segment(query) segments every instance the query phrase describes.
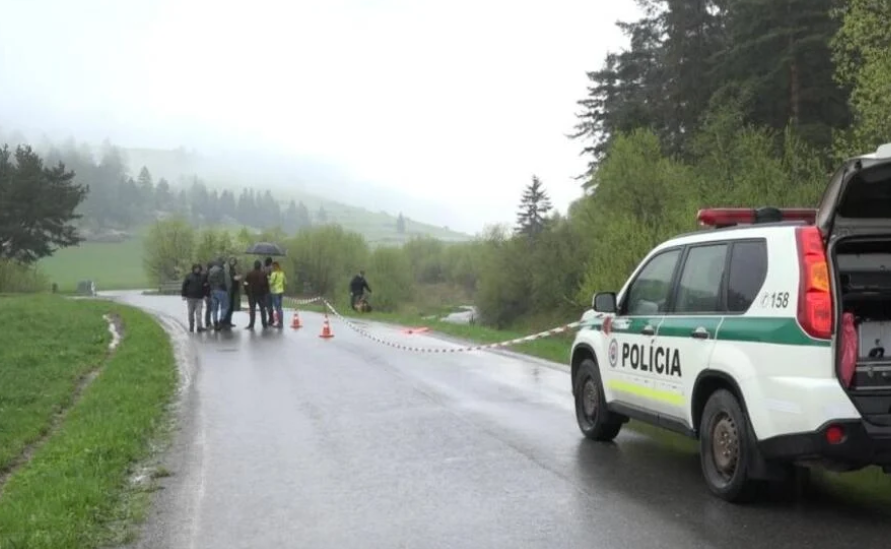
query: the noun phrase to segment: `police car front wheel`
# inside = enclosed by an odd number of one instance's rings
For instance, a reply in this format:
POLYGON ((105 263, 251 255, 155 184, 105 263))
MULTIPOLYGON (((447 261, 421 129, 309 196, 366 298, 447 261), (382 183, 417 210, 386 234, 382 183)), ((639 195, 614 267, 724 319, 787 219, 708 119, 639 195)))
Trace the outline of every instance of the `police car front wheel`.
POLYGON ((588 438, 599 441, 612 441, 618 434, 622 425, 622 418, 609 411, 604 394, 598 367, 592 359, 586 358, 580 365, 574 381, 575 385, 575 405, 578 424, 583 434, 588 438))
POLYGON ((750 446, 753 442, 749 432, 747 419, 737 399, 731 392, 722 389, 713 393, 707 402, 702 415, 700 434, 700 447, 702 470, 710 490, 723 499, 733 502, 748 501, 755 496, 758 485, 757 481, 749 477, 750 446))

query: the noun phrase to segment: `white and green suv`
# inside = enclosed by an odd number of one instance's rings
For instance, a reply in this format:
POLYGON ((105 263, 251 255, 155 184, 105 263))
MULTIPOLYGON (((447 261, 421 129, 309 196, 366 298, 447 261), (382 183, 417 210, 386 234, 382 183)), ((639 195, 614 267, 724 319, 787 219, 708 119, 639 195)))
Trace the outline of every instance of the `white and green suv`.
POLYGON ((712 493, 732 502, 750 499, 761 482, 786 479, 796 466, 817 464, 842 472, 878 464, 891 473, 891 143, 870 154, 850 159, 832 176, 818 209, 714 209, 699 211, 701 224, 712 228, 674 238, 654 248, 637 267, 619 293, 597 293, 574 342, 571 357, 572 386, 578 423, 585 436, 598 441, 611 441, 630 418, 699 438, 703 474, 712 493))

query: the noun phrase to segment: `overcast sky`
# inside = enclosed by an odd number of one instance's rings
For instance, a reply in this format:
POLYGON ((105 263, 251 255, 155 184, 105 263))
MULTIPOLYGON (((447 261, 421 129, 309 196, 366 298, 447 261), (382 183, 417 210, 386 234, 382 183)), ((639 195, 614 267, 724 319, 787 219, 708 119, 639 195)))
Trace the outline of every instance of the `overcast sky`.
POLYGON ((614 22, 638 15, 633 0, 314 0, 0 0, 0 124, 93 140, 107 137, 124 146, 175 147, 181 145, 209 151, 219 147, 266 147, 320 159, 337 166, 355 178, 396 189, 427 203, 405 213, 411 217, 475 233, 487 224, 514 221, 518 197, 534 172, 542 178, 556 205, 562 210, 581 193, 573 177, 584 170, 585 160, 577 155, 582 145, 566 138, 574 123, 575 103, 586 91, 585 71, 598 68, 608 50, 626 45, 614 22))

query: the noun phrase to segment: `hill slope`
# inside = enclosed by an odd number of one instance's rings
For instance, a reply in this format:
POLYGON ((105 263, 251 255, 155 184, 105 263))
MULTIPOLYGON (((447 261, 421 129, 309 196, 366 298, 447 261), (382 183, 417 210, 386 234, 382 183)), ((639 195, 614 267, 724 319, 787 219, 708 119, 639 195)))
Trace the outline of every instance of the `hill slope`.
MULTIPOLYGON (((183 148, 171 150, 136 148, 122 148, 131 174, 136 174, 145 165, 156 180, 163 177, 175 187, 187 186, 197 177, 206 181, 208 187, 239 193, 245 187, 261 190, 269 189, 284 207, 292 200, 304 203, 317 222, 320 209, 324 209, 328 221, 338 223, 346 229, 360 232, 372 243, 400 243, 416 235, 424 235, 451 242, 470 240, 470 235, 417 221, 405 215, 405 233, 397 232, 397 212, 373 211, 358 205, 345 203, 351 193, 345 191, 343 181, 334 168, 309 159, 285 159, 269 156, 250 156, 250 163, 245 160, 246 156, 206 156, 183 148), (339 199, 333 200, 321 196, 309 188, 327 189, 339 199)), ((369 187, 368 194, 373 196, 378 190, 369 187)))

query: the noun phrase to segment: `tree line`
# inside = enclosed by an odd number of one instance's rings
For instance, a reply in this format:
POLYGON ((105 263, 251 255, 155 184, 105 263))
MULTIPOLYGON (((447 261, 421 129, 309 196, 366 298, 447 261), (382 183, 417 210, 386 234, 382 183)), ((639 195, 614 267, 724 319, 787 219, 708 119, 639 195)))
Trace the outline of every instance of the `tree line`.
POLYGON ((238 257, 242 270, 249 270, 257 257, 246 255, 242 252, 256 240, 277 242, 286 250, 286 256, 279 259, 291 282, 287 290, 289 295, 320 296, 345 305, 348 301, 348 281, 358 270, 365 270, 372 286, 374 307, 381 311, 438 309, 474 301, 489 324, 504 327, 522 317, 544 313, 548 315, 579 308, 573 297, 580 280, 577 271, 560 272, 560 267, 572 261, 571 252, 574 238, 565 219, 551 213, 552 206, 541 181, 535 176, 521 195, 516 227, 493 227, 470 242, 448 243, 429 237, 412 237, 404 245, 371 247, 361 234, 334 225, 318 226, 291 235, 281 229, 269 230, 257 235, 243 229, 237 233, 219 228, 197 228, 183 217, 157 221, 145 239, 145 270, 151 281, 159 284, 185 276, 193 263, 205 263, 220 257, 238 257), (551 266, 549 270, 539 269, 540 264, 551 266))
POLYGON ((97 156, 89 146, 71 141, 61 146, 51 145, 44 156, 48 165, 61 163, 75 173, 75 182, 87 186, 89 192, 77 209, 80 227, 95 232, 111 229, 126 230, 149 223, 167 215, 182 215, 198 225, 238 224, 263 229, 281 226, 292 233, 329 220, 323 206, 313 213, 301 202, 292 200, 285 206, 269 190, 261 191, 245 188, 237 194, 231 190, 216 190, 198 176, 183 178, 175 186, 164 178, 154 179, 148 167, 142 166, 135 178, 130 173, 122 151, 107 142, 97 156))

